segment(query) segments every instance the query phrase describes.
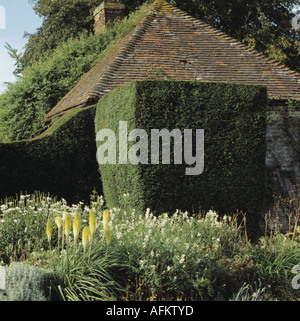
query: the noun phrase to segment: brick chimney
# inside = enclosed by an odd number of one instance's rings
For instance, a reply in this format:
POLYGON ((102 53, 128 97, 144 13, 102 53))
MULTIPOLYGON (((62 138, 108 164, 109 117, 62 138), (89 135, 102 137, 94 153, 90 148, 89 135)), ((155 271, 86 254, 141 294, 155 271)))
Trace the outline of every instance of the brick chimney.
POLYGON ((104 1, 96 8, 94 12, 95 26, 95 33, 99 34, 104 32, 106 26, 112 26, 117 19, 122 20, 124 17, 125 8, 126 6, 125 5, 121 3, 116 1, 111 0, 109 1, 104 1))

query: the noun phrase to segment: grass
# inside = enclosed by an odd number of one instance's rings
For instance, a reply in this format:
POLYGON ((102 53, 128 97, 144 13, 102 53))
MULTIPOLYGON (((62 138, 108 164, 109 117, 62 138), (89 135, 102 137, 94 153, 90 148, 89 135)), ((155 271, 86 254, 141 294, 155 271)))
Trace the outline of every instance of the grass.
MULTIPOLYGON (((157 217, 152 214, 149 208, 146 213, 139 213, 127 206, 130 195, 124 195, 123 207, 105 210, 103 198, 93 194, 89 206, 81 203, 70 206, 63 200, 59 200, 43 194, 23 195, 15 199, 5 199, 0 208, 0 242, 1 264, 8 265, 17 261, 46 270, 53 276, 49 278, 48 291, 50 300, 81 301, 107 300, 134 301, 190 300, 195 301, 232 300, 238 301, 277 300, 300 300, 299 291, 292 288, 292 281, 295 276, 292 272, 293 267, 300 264, 300 239, 298 223, 298 191, 290 199, 289 204, 293 204, 286 213, 290 217, 287 233, 283 233, 277 216, 275 223, 270 214, 266 215, 266 226, 271 227, 256 241, 249 240, 247 234, 246 217, 242 213, 220 217, 213 211, 192 215, 178 211, 172 214, 164 213, 157 217), (60 217, 62 223, 60 232, 58 223, 60 217)), ((278 214, 278 206, 274 212, 278 214)))

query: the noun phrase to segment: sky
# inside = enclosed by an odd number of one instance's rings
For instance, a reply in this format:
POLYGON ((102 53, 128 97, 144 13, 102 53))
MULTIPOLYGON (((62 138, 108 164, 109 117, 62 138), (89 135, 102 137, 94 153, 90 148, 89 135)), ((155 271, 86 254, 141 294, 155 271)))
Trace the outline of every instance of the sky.
POLYGON ((4 82, 14 82, 15 78, 13 74, 14 68, 14 60, 10 58, 5 47, 5 43, 9 43, 12 48, 22 51, 27 41, 28 40, 23 38, 25 32, 34 33, 38 27, 40 27, 42 23, 42 19, 36 15, 33 9, 33 5, 27 0, 0 0, 0 95, 5 88, 4 82))

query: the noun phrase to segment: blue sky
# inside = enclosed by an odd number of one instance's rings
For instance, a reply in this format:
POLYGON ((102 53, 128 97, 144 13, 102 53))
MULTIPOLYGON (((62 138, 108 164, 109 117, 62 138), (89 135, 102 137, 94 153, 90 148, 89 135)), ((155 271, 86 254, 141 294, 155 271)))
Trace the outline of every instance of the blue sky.
POLYGON ((3 83, 6 82, 12 82, 16 79, 13 74, 14 69, 14 61, 9 56, 4 46, 7 41, 14 49, 22 50, 27 41, 24 37, 24 32, 34 33, 39 26, 43 23, 41 18, 35 14, 33 7, 28 0, 0 0, 0 94, 2 93, 5 87, 3 83), (5 23, 5 30, 3 28, 5 23))

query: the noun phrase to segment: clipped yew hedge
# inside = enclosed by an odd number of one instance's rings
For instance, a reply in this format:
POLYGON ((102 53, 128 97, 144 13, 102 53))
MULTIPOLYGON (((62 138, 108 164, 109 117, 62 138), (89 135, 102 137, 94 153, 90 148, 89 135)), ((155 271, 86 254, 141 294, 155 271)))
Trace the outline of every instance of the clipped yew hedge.
MULTIPOLYGON (((116 134, 117 164, 107 164, 99 165, 105 198, 109 206, 120 206, 124 199, 123 194, 130 193, 129 204, 139 210, 149 208, 158 213, 175 211, 177 209, 197 212, 201 209, 205 210, 213 208, 221 212, 234 212, 238 209, 254 214, 262 209, 264 198, 266 169, 265 165, 266 143, 266 123, 267 89, 263 86, 191 81, 150 81, 136 81, 124 85, 110 92, 99 101, 95 119, 96 136, 101 129, 112 129, 116 134), (180 129, 183 134, 184 129, 205 129, 205 171, 199 176, 185 176, 187 164, 178 165, 172 164, 168 165, 130 164, 118 164, 119 148, 119 121, 128 121, 128 133, 134 129, 145 129, 149 137, 149 156, 151 129, 180 129)), ((104 142, 97 142, 97 147, 101 147, 104 142)), ((132 142, 128 144, 128 149, 136 143, 132 142)))
POLYGON ((0 144, 0 199, 9 196, 14 196, 20 192, 27 193, 32 193, 36 191, 48 193, 54 196, 65 198, 68 202, 73 202, 89 200, 90 195, 94 189, 102 194, 102 186, 96 158, 96 148, 94 130, 94 126, 95 106, 82 110, 76 110, 69 112, 60 118, 44 133, 40 136, 34 139, 10 143, 0 144))

